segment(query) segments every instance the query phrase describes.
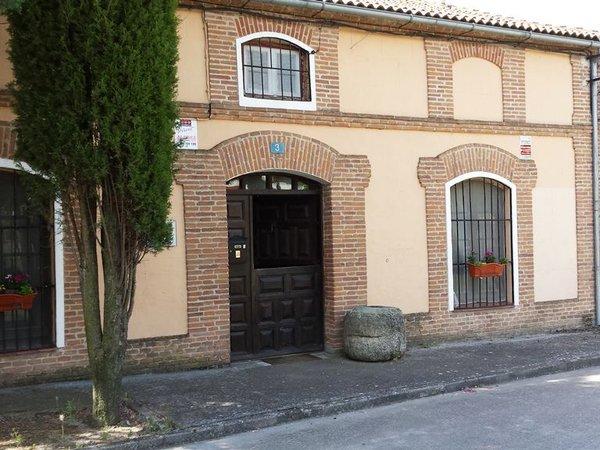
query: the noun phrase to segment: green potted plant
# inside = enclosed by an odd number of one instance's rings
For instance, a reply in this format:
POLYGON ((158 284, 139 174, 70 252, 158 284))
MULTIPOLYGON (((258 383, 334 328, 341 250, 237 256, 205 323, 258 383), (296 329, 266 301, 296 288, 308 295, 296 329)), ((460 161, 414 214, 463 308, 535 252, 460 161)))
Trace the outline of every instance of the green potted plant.
POLYGON ((27 310, 31 309, 34 301, 37 295, 30 283, 28 275, 20 273, 15 274, 9 274, 5 275, 0 283, 0 312, 5 312, 18 309, 27 310))
POLYGON ((501 277, 504 273, 507 262, 509 261, 505 258, 500 258, 498 261, 492 251, 486 250, 483 261, 478 258, 475 252, 472 252, 470 256, 467 259, 468 270, 471 277, 476 278, 501 277))

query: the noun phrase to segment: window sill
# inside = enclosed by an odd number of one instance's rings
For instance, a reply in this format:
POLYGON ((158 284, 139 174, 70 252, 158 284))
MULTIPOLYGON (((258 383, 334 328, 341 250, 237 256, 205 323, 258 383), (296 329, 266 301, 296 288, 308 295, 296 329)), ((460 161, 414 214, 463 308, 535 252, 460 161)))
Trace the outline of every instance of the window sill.
POLYGON ((456 308, 448 312, 455 313, 482 313, 494 311, 515 310, 518 305, 511 305, 489 306, 484 306, 472 308, 456 308))
POLYGON ((314 99, 310 101, 275 100, 254 98, 250 97, 240 96, 239 101, 239 105, 243 107, 254 107, 259 108, 280 109, 295 110, 310 111, 316 111, 316 102, 314 99))

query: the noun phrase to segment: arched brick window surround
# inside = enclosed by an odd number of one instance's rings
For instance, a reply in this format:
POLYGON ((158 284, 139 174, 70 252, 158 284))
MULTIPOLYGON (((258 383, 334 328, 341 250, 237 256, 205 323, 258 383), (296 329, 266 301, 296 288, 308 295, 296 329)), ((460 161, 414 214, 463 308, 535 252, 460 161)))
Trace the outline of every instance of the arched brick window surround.
POLYGON ((471 43, 467 42, 459 42, 455 41, 450 44, 450 52, 452 63, 453 63, 465 58, 474 57, 484 59, 494 64, 502 69, 504 64, 504 48, 497 46, 471 43))
POLYGON ((435 157, 420 158, 418 166, 418 179, 425 191, 428 258, 429 313, 425 319, 420 321, 418 333, 422 335, 463 335, 480 332, 483 328, 487 331, 510 331, 512 324, 498 320, 498 315, 503 314, 512 317, 534 309, 533 270, 532 190, 536 185, 537 173, 535 162, 531 160, 522 160, 502 149, 491 145, 472 143, 450 149, 435 157), (455 180, 471 173, 487 173, 509 182, 516 191, 517 247, 514 249, 518 258, 519 304, 508 308, 484 309, 477 311, 449 311, 448 252, 446 189, 455 180))
POLYGON ((225 181, 244 174, 262 171, 277 171, 294 173, 319 181, 323 187, 323 247, 325 348, 340 348, 342 343, 341 337, 344 314, 352 307, 366 304, 367 298, 365 207, 365 190, 370 180, 370 165, 366 156, 341 154, 326 144, 308 137, 279 131, 262 131, 245 134, 226 140, 208 151, 183 153, 179 161, 178 182, 183 184, 186 220, 186 237, 188 276, 188 311, 190 332, 215 328, 210 338, 219 343, 217 351, 227 360, 229 352, 229 311, 226 201, 225 181), (270 142, 283 142, 286 148, 285 155, 270 154, 269 146, 270 142))

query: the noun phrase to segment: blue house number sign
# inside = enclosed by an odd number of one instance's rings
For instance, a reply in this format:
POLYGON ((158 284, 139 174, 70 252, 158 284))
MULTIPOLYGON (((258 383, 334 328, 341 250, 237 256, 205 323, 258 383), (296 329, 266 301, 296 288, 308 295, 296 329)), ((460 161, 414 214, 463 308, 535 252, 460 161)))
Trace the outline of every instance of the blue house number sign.
POLYGON ((285 153, 285 143, 279 142, 274 142, 270 143, 270 153, 278 155, 281 155, 285 153))

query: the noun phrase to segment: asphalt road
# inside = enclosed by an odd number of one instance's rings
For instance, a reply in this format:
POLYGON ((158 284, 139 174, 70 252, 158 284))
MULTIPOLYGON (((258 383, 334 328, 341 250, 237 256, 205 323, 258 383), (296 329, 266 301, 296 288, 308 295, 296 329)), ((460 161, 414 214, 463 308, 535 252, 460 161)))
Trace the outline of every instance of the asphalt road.
POLYGON ((493 387, 488 387, 448 394, 329 417, 305 420, 210 441, 197 443, 175 448, 182 449, 271 449, 275 450, 298 449, 389 449, 393 448, 434 449, 600 449, 600 368, 593 368, 520 381, 493 387))

